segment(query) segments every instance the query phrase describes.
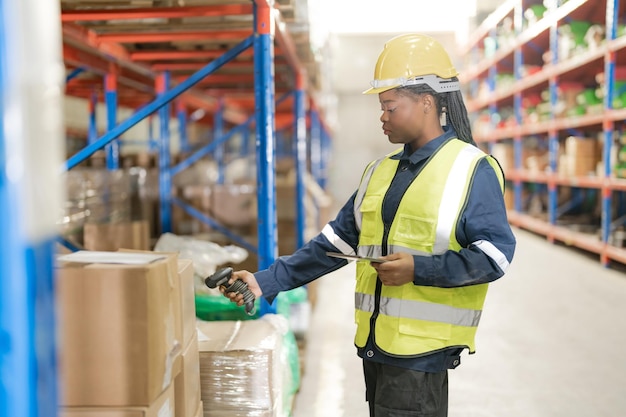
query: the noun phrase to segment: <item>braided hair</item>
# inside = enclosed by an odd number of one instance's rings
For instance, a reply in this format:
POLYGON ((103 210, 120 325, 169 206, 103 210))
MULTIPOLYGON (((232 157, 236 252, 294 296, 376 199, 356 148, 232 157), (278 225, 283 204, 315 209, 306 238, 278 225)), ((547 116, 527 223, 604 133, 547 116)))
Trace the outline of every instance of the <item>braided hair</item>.
MULTIPOLYGON (((451 125, 454 129, 459 139, 476 146, 472 133, 468 114, 461 91, 454 91, 442 93, 437 93, 430 87, 426 84, 420 84, 401 87, 396 88, 398 94, 410 96, 416 96, 424 94, 428 94, 434 97, 436 103, 438 115, 442 117, 442 114, 446 116, 446 125, 451 125)), ((459 79, 455 77, 450 80, 457 81, 459 79)))

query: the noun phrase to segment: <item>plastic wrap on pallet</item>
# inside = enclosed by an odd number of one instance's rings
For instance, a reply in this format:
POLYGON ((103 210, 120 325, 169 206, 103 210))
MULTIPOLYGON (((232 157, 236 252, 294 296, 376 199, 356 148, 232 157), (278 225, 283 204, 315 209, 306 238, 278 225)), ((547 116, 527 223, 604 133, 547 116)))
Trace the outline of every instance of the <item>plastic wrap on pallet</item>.
POLYGON ((294 390, 284 336, 288 329, 288 324, 283 316, 268 314, 257 320, 245 321, 221 321, 213 322, 197 321, 199 343, 200 365, 201 397, 204 409, 204 417, 286 417, 290 415, 292 395, 294 390))
MULTIPOLYGON (((193 261, 194 272, 196 277, 195 284, 196 292, 201 293, 210 294, 210 290, 204 283, 204 279, 215 272, 218 266, 229 263, 239 263, 244 261, 248 256, 248 251, 240 247, 233 245, 222 246, 216 243, 186 235, 180 236, 173 233, 164 233, 158 239, 155 245, 155 251, 168 252, 178 252, 182 258, 189 259, 193 261)), ((219 291, 215 290, 214 294, 219 295, 219 291)))

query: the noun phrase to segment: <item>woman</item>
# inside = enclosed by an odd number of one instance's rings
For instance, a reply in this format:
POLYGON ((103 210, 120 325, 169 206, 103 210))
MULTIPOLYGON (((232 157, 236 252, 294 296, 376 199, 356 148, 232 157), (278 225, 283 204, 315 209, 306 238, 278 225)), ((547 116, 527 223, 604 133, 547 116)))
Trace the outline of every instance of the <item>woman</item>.
MULTIPOLYGON (((379 259, 383 262, 357 262, 355 305, 357 353, 363 360, 367 399, 371 417, 412 416, 447 417, 448 399, 448 369, 459 367, 461 351, 475 352, 474 338, 489 283, 503 276, 514 255, 515 239, 507 219, 503 196, 504 178, 498 163, 475 146, 455 69, 443 47, 433 38, 419 34, 408 34, 389 39, 378 59, 372 87, 363 93, 380 95, 382 130, 391 143, 402 145, 399 149, 368 165, 357 190, 323 231, 291 256, 278 258, 268 269, 255 273, 236 271, 232 276, 246 282, 253 293, 271 302, 278 293, 304 285, 345 265, 347 260, 326 256, 328 251, 379 259)), ((227 293, 228 298, 242 305, 241 294, 227 293)))

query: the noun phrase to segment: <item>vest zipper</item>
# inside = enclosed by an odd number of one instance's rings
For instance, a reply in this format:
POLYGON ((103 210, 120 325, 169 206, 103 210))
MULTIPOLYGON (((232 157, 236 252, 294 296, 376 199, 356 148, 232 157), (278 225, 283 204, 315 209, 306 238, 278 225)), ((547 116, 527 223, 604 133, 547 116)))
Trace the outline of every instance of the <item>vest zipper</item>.
MULTIPOLYGON (((370 336, 372 340, 374 346, 377 346, 375 339, 375 325, 377 317, 379 313, 382 288, 382 282, 377 277, 375 293, 375 303, 374 310, 370 319, 370 336)), ((387 244, 388 236, 390 229, 391 225, 384 222, 384 227, 383 238, 381 244, 381 251, 383 256, 387 255, 387 244)))

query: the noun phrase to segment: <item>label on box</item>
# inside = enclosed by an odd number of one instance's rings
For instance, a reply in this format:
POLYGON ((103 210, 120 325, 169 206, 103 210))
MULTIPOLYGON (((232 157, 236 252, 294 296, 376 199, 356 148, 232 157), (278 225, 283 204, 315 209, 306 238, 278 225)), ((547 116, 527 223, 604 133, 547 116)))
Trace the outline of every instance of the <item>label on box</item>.
POLYGON ((96 263, 115 264, 138 265, 145 265, 166 258, 164 255, 160 254, 137 253, 131 252, 118 252, 96 251, 79 251, 59 256, 57 260, 62 261, 82 263, 96 263))

